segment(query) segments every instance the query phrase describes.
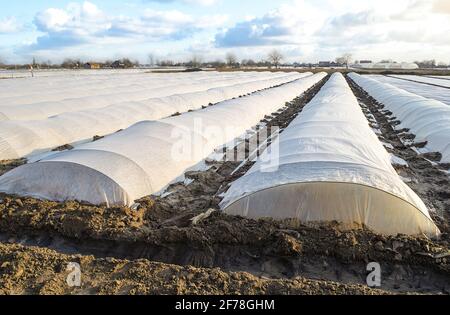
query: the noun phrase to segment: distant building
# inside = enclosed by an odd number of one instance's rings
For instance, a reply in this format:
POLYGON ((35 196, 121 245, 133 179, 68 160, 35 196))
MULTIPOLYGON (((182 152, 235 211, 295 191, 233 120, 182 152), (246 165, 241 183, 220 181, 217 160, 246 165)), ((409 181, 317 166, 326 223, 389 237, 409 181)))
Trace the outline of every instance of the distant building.
POLYGON ((374 63, 370 60, 360 60, 359 63, 362 64, 371 64, 374 63))
POLYGON ((319 67, 324 68, 338 67, 342 67, 344 65, 333 61, 320 61, 318 65, 319 67))
POLYGON ((319 67, 329 67, 331 66, 331 62, 329 61, 320 61, 319 63, 319 67))
POLYGON ((100 69, 101 67, 101 65, 97 63, 88 63, 90 62, 84 64, 84 69, 100 69))

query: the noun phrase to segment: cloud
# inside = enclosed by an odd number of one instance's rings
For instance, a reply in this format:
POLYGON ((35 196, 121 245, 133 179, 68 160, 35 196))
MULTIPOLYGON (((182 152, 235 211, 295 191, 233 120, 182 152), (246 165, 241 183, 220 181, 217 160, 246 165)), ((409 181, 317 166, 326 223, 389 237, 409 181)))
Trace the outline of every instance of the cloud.
POLYGON ((450 14, 450 1, 446 0, 435 0, 433 6, 433 12, 441 14, 450 14))
POLYGON ((64 9, 50 8, 38 13, 35 17, 34 23, 38 31, 45 33, 45 35, 38 37, 35 43, 30 48, 36 50, 50 49, 58 47, 66 47, 83 44, 102 44, 114 42, 114 40, 137 41, 178 40, 186 38, 205 29, 221 26, 228 17, 221 15, 216 15, 201 17, 194 17, 177 10, 159 11, 150 9, 144 10, 140 17, 116 16, 107 15, 91 2, 87 1, 81 4, 73 3, 64 9))
POLYGON ((259 18, 250 18, 245 21, 237 23, 232 27, 224 29, 218 33, 215 39, 216 47, 260 46, 283 45, 299 44, 304 42, 304 37, 312 34, 322 19, 319 8, 312 6, 307 1, 297 1, 292 5, 283 5, 259 18))
POLYGON ((21 29, 21 27, 14 17, 10 17, 8 18, 7 18, 0 20, 0 34, 6 34, 19 32, 21 29))
POLYGON ((165 4, 174 3, 180 3, 192 5, 192 4, 196 5, 207 6, 211 6, 218 3, 220 1, 218 0, 143 0, 146 2, 153 2, 165 4))
POLYGON ((295 51, 297 56, 314 60, 321 58, 333 58, 345 52, 351 52, 364 58, 400 58, 407 59, 416 57, 404 54, 400 48, 402 44, 411 51, 417 50, 416 55, 420 55, 424 45, 437 48, 437 55, 445 55, 444 51, 449 51, 450 38, 446 36, 450 31, 450 25, 443 15, 450 7, 450 2, 446 0, 399 0, 394 2, 387 0, 368 1, 361 5, 349 0, 341 0, 338 6, 335 1, 327 0, 315 1, 313 7, 310 1, 294 0, 290 3, 259 17, 253 17, 221 30, 216 36, 214 41, 215 47, 232 49, 234 47, 253 49, 255 53, 274 46, 295 58, 295 51))
POLYGON ((276 22, 276 18, 272 19, 266 17, 259 19, 254 19, 250 21, 238 23, 232 28, 224 30, 216 36, 215 40, 218 47, 228 47, 251 46, 282 45, 289 43, 287 36, 292 35, 292 31, 290 27, 285 27, 279 23, 276 22))
MULTIPOLYGON (((32 26, 25 21, 22 27, 14 18, 0 19, 0 34, 20 31, 18 36, 2 36, 4 48, 13 49, 21 56, 64 56, 71 55, 96 56, 127 55, 131 57, 141 54, 141 60, 145 60, 146 51, 151 51, 162 57, 166 55, 173 59, 187 58, 194 52, 203 55, 205 59, 223 58, 224 51, 232 51, 244 58, 264 58, 269 50, 276 48, 284 53, 287 61, 313 61, 331 59, 345 52, 352 52, 358 59, 394 59, 411 61, 421 58, 435 58, 447 61, 450 51, 450 25, 447 20, 450 9, 450 0, 368 0, 364 1, 344 0, 290 0, 273 2, 273 9, 263 14, 255 15, 255 11, 242 12, 238 0, 226 0, 234 4, 219 7, 229 15, 244 16, 227 25, 227 16, 217 10, 219 14, 202 15, 198 13, 186 14, 187 6, 197 8, 199 12, 205 9, 194 6, 212 6, 224 0, 141 0, 133 2, 133 8, 116 12, 106 12, 91 2, 72 3, 64 7, 49 8, 35 15, 32 26), (171 4, 167 7, 150 5, 157 2, 171 4)), ((243 0, 248 1, 258 5, 258 0, 243 0)), ((214 12, 215 8, 207 8, 207 12, 214 12)))

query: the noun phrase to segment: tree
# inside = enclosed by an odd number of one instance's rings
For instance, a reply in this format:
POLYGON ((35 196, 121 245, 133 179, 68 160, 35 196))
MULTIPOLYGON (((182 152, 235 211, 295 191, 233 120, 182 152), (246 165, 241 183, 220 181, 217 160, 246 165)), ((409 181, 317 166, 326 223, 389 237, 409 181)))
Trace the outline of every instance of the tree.
POLYGON ((199 68, 201 66, 202 62, 202 57, 196 54, 194 54, 191 59, 190 61, 190 65, 194 68, 199 68))
POLYGON ((253 67, 257 65, 257 63, 252 59, 246 59, 242 61, 242 63, 244 66, 253 67))
POLYGON ((336 63, 340 64, 345 65, 348 70, 349 66, 352 61, 352 54, 348 53, 344 53, 341 57, 336 58, 336 63))
POLYGON ((218 59, 210 63, 211 66, 217 68, 225 67, 226 64, 225 63, 223 60, 218 59))
POLYGON ((70 69, 79 68, 81 65, 82 64, 80 60, 76 60, 68 58, 66 59, 65 59, 61 65, 62 68, 70 69))
POLYGON ((420 62, 418 61, 414 62, 421 68, 435 68, 436 66, 436 61, 434 60, 425 60, 420 62))
POLYGON ((136 61, 132 61, 128 58, 124 58, 119 61, 124 65, 125 68, 132 68, 136 66, 139 66, 139 63, 136 61))
POLYGON ((158 66, 165 67, 167 67, 174 66, 175 62, 172 60, 168 59, 166 60, 162 60, 158 62, 158 66))
POLYGON ((229 67, 233 67, 237 65, 238 62, 237 59, 236 55, 233 53, 230 52, 226 54, 226 62, 229 67))
POLYGON ((344 57, 337 57, 339 58, 335 58, 337 59, 335 60, 337 64, 341 65, 345 65, 346 63, 346 61, 344 57))
POLYGON ((152 66, 154 66, 156 64, 155 61, 155 57, 153 53, 150 53, 148 56, 149 65, 152 66))
POLYGON ((279 68, 278 67, 283 59, 284 59, 283 55, 275 49, 269 53, 268 58, 269 61, 275 68, 279 68))

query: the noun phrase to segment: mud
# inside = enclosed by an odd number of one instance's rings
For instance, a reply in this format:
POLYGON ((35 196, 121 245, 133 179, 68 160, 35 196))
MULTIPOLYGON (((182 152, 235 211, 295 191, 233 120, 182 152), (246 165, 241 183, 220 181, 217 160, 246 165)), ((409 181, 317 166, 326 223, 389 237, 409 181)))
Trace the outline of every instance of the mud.
POLYGON ((219 269, 211 269, 197 268, 190 266, 179 266, 156 263, 145 260, 128 261, 111 258, 103 259, 97 259, 92 256, 73 256, 63 255, 47 249, 24 247, 19 245, 7 246, 0 244, 0 294, 44 294, 48 295, 75 294, 121 294, 144 295, 179 294, 232 295, 243 294, 250 295, 287 294, 387 294, 380 290, 373 290, 361 285, 346 285, 330 282, 311 280, 299 277, 294 279, 276 280, 259 278, 247 273, 224 272, 219 269), (66 269, 70 263, 79 263, 81 274, 81 286, 70 287, 66 282, 71 271, 66 269))
MULTIPOLYGON (((21 293, 158 294, 162 293, 217 294, 343 294, 422 293, 450 294, 450 258, 448 228, 448 196, 443 188, 434 187, 444 180, 438 168, 403 145, 383 113, 378 112, 368 97, 356 91, 360 100, 377 118, 384 136, 383 141, 392 145, 398 156, 407 160, 412 170, 406 169, 404 176, 409 176, 415 181, 413 187, 436 210, 434 214, 444 235, 441 240, 433 241, 425 238, 401 236, 391 237, 377 235, 362 227, 345 227, 337 223, 304 225, 295 220, 275 221, 267 219, 257 220, 228 216, 219 211, 218 205, 229 184, 251 168, 252 162, 241 163, 226 159, 208 162, 208 170, 186 173, 187 182, 171 185, 161 197, 146 197, 139 201, 136 208, 123 207, 109 208, 73 202, 59 203, 5 195, 0 195, 0 266, 7 261, 6 268, 19 265, 24 271, 13 269, 0 273, 0 288, 5 293, 21 293), (79 258, 86 281, 82 288, 70 290, 65 283, 65 263, 79 258), (373 291, 366 287, 366 267, 369 262, 379 262, 382 269, 382 291, 373 291), (22 261, 33 261, 35 272, 22 261), (19 256, 9 256, 17 252, 19 256)), ((268 126, 287 126, 324 84, 325 80, 304 95, 291 102, 284 111, 266 117, 265 122, 268 126)))
POLYGON ((64 144, 66 145, 63 145, 53 149, 52 152, 59 152, 68 150, 72 150, 74 148, 73 146, 69 144, 64 144))
POLYGON ((27 159, 24 158, 22 159, 6 160, 0 161, 0 176, 9 171, 15 168, 25 164, 27 163, 27 159))

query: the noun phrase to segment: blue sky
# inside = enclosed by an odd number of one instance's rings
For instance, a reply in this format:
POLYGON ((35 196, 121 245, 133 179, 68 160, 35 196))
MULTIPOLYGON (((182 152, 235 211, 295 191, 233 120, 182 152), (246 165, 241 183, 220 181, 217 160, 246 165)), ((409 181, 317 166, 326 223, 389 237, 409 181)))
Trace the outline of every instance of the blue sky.
POLYGON ((42 61, 50 60, 58 62, 67 57, 79 57, 83 59, 103 60, 126 56, 146 62, 150 53, 159 59, 186 60, 195 54, 206 60, 223 59, 226 52, 233 52, 240 58, 262 59, 275 47, 283 53, 287 61, 307 61, 330 60, 344 53, 351 52, 355 59, 392 59, 400 61, 410 61, 433 58, 450 64, 450 0, 251 0, 79 0, 18 0, 12 1, 0 0, 0 59, 10 62, 27 62, 34 57, 42 61))

